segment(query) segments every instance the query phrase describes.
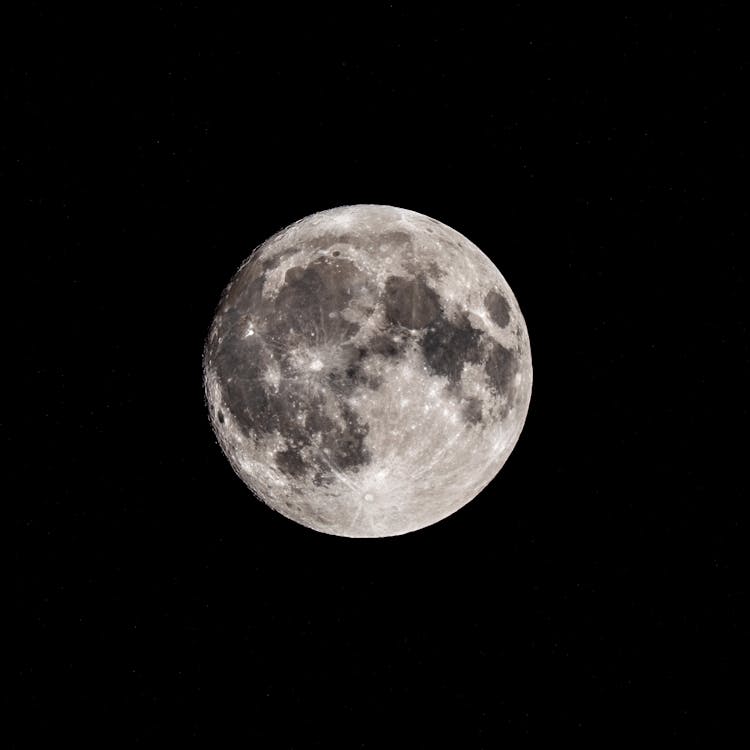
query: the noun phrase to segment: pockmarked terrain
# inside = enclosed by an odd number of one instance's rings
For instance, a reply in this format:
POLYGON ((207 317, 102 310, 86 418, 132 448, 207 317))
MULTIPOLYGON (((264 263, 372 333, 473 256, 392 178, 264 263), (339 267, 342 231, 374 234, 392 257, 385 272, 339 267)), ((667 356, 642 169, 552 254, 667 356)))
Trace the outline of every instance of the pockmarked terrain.
POLYGON ((474 498, 501 469, 519 438, 527 413, 533 384, 528 332, 515 296, 496 266, 468 239, 442 223, 413 211, 383 205, 354 205, 312 214, 276 234, 250 254, 224 292, 207 339, 203 360, 205 388, 212 424, 221 446, 238 475, 261 500, 289 518, 318 531, 352 537, 392 536, 419 529, 445 518, 474 498))

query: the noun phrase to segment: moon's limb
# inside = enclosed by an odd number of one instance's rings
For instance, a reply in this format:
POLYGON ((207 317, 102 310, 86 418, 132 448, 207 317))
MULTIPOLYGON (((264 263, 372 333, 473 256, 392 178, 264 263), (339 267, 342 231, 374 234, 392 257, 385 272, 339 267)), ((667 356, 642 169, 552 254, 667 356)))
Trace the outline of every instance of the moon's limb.
POLYGON ((359 205, 333 209, 309 216, 279 232, 253 252, 226 288, 211 328, 204 353, 205 388, 213 429, 236 472, 258 497, 288 518, 323 532, 354 537, 375 537, 403 534, 442 520, 476 496, 502 467, 520 435, 527 413, 533 381, 528 331, 514 294, 494 264, 470 241, 447 226, 415 212, 389 206, 359 205))

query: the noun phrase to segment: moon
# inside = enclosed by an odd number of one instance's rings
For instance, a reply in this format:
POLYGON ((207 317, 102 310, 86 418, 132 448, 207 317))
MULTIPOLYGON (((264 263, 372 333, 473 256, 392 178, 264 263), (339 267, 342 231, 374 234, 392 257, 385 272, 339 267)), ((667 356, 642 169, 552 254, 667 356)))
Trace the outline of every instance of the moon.
POLYGON ((238 476, 261 501, 295 522, 324 533, 355 538, 396 536, 421 529, 448 517, 479 494, 503 466, 518 440, 527 416, 532 387, 532 366, 528 331, 515 296, 499 270, 477 246, 449 226, 414 211, 383 205, 350 205, 312 214, 281 230, 251 253, 223 292, 203 352, 204 387, 211 423, 220 445, 238 476))

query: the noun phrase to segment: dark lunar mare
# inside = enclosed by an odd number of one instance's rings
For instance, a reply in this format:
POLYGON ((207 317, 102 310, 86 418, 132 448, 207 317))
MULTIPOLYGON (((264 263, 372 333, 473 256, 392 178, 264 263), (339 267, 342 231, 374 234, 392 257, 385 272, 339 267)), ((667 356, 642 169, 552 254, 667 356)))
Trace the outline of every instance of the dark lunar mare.
MULTIPOLYGON (((353 300, 369 289, 367 276, 336 249, 306 265, 289 268, 274 300, 262 295, 267 275, 299 248, 291 246, 267 258, 253 257, 240 271, 222 299, 220 320, 207 346, 207 361, 213 363, 224 391, 224 404, 244 434, 260 441, 278 432, 287 444, 273 456, 278 469, 293 479, 311 478, 317 484, 329 484, 333 479, 332 468, 355 471, 371 461, 364 442, 369 429, 344 400, 358 388, 378 389, 380 382, 364 365, 370 357, 401 360, 410 340, 420 346, 430 373, 447 378, 465 423, 476 426, 484 418, 481 399, 461 396, 460 382, 465 362, 483 363, 493 392, 512 400, 513 379, 519 367, 515 354, 473 326, 465 314, 447 318, 439 296, 421 272, 412 277, 390 276, 378 292, 385 314, 385 327, 357 346, 350 343, 360 326, 340 316, 353 300), (323 370, 329 388, 297 372, 292 354, 300 343, 314 344, 324 340, 341 348, 337 366, 323 370), (266 382, 265 373, 275 361, 281 374, 277 388, 266 382), (255 334, 246 335, 250 322, 255 334)), ((509 323, 509 303, 499 292, 492 290, 483 300, 492 319, 502 328, 509 323)), ((310 246, 324 251, 340 244, 361 245, 363 238, 345 234, 326 234, 312 241, 310 246)), ((409 234, 394 232, 377 235, 376 241, 411 248, 409 234)), ((223 424, 224 413, 216 415, 223 424)))
POLYGON ((510 320, 510 305, 504 296, 495 290, 491 290, 485 297, 484 303, 492 319, 498 326, 503 327, 507 326, 510 320))
POLYGON ((366 286, 364 274, 350 261, 340 258, 321 257, 307 267, 292 267, 286 271, 284 282, 272 305, 264 303, 264 323, 268 333, 282 344, 287 344, 290 330, 305 337, 324 334, 330 340, 343 342, 355 334, 359 326, 338 316, 350 303, 366 286))
POLYGON ((395 276, 391 276, 386 280, 384 298, 385 310, 387 319, 392 323, 410 329, 420 329, 425 327, 434 320, 441 312, 439 297, 435 291, 427 285, 423 278, 418 277, 414 279, 395 276))
POLYGON ((303 524, 333 533, 356 536, 401 533, 430 523, 468 501, 472 476, 485 481, 503 462, 524 420, 531 375, 526 329, 509 288, 470 247, 441 223, 423 216, 418 222, 394 207, 365 206, 289 226, 254 251, 224 292, 204 352, 205 383, 217 434, 237 473, 271 505, 303 524), (390 464, 393 481, 377 488, 355 474, 377 458, 368 453, 371 438, 373 454, 387 441, 392 428, 404 419, 404 451, 416 444, 422 450, 419 428, 423 404, 425 419, 454 449, 434 458, 446 463, 443 475, 435 465, 435 508, 419 505, 421 485, 411 483, 409 465, 390 464), (388 487, 406 498, 397 508, 389 506, 388 487), (452 284, 450 277, 466 256, 467 273, 452 284), (356 508, 357 485, 373 508, 356 508), (273 472, 251 474, 262 463, 273 472), (378 413, 368 425, 365 411, 378 413), (510 418, 507 410, 518 406, 518 413, 510 418), (410 504, 420 513, 409 518, 410 504), (509 439, 501 449, 500 435, 509 439))
POLYGON ((441 313, 428 328, 422 342, 423 351, 426 363, 433 373, 447 377, 453 386, 457 386, 461 378, 465 362, 479 362, 482 354, 480 342, 481 331, 473 327, 465 314, 460 313, 453 322, 441 313))
POLYGON ((484 365, 491 387, 496 394, 506 396, 507 400, 503 413, 504 417, 515 401, 516 393, 514 379, 519 369, 519 360, 516 354, 496 341, 492 341, 487 354, 487 358, 484 365))
MULTIPOLYGON (((252 259, 240 272, 239 283, 233 282, 223 300, 221 320, 208 345, 207 360, 213 364, 224 390, 224 404, 244 434, 259 440, 277 433, 285 439, 286 447, 275 454, 275 463, 282 472, 293 478, 310 477, 319 485, 333 481, 331 466, 341 470, 355 470, 371 461, 363 441, 369 429, 345 403, 326 397, 325 391, 304 382, 294 370, 287 354, 302 341, 315 343, 315 336, 347 346, 345 342, 355 334, 359 326, 338 316, 365 285, 365 277, 354 264, 344 259, 322 257, 305 267, 293 267, 287 270, 282 287, 274 300, 264 298, 262 292, 267 271, 275 267, 278 256, 257 269, 257 259, 252 259), (265 381, 264 374, 274 360, 282 372, 277 389, 265 381), (250 321, 255 332, 251 337, 246 334, 250 321), (320 442, 312 445, 317 434, 320 442)), ((342 391, 366 383, 357 362, 363 356, 350 345, 352 362, 343 372, 342 391)))
POLYGON ((481 400, 475 397, 469 397, 463 401, 462 408, 462 416, 467 423, 474 425, 482 421, 483 415, 483 410, 481 400))

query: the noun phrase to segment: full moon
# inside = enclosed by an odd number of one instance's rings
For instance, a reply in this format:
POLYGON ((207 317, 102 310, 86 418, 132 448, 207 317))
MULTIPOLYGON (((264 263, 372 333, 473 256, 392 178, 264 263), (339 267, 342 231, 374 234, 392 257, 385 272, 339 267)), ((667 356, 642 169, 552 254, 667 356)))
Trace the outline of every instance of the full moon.
POLYGON ((493 262, 467 238, 441 222, 410 210, 382 205, 351 205, 324 211, 303 218, 269 238, 247 258, 223 292, 203 353, 204 386, 213 431, 236 473, 259 499, 293 521, 320 532, 347 537, 387 537, 418 530, 444 519, 476 497, 501 469, 518 440, 526 418, 532 387, 532 363, 527 328, 513 292, 493 262))

